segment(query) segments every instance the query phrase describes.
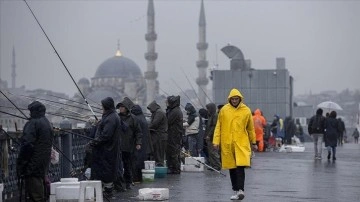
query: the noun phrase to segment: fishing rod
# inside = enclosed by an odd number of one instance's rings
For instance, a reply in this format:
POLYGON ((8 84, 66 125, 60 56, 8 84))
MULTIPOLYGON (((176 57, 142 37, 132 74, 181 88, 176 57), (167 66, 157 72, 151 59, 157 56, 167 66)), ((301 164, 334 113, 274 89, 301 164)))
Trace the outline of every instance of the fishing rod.
POLYGON ((185 93, 182 89, 176 82, 174 79, 171 79, 173 82, 180 90, 188 99, 190 103, 194 106, 195 106, 191 101, 190 97, 185 93))
MULTIPOLYGON (((63 99, 67 101, 68 101, 82 105, 87 105, 84 103, 82 103, 72 99, 63 98, 63 97, 50 94, 45 94, 48 96, 54 97, 56 98, 63 99)), ((102 110, 102 108, 93 106, 93 108, 100 110, 102 110)), ((88 100, 89 100, 95 103, 96 104, 100 105, 101 107, 101 105, 88 98, 88 100)))
POLYGON ((30 119, 24 114, 25 113, 21 111, 8 97, 0 90, 1 94, 3 94, 8 101, 17 109, 24 115, 25 118, 26 116, 26 119, 30 119))
POLYGON ((93 110, 88 102, 86 98, 83 94, 79 87, 75 81, 73 77, 68 69, 57 51, 51 41, 43 28, 32 10, 26 0, 24 0, 24 1, 29 9, 34 18, 49 42, 54 50, 56 54, 60 60, 70 77, 77 88, 79 92, 88 106, 96 120, 98 120, 98 119, 95 114, 93 110))
MULTIPOLYGON (((201 86, 202 85, 197 84, 198 86, 209 100, 211 103, 212 101, 205 91, 201 86)), ((184 70, 183 70, 181 66, 181 69, 185 75, 188 81, 190 80, 188 79, 186 74, 184 70)), ((192 76, 192 80, 196 80, 193 78, 192 76)))
POLYGON ((2 113, 13 116, 19 118, 27 120, 30 120, 28 118, 24 118, 24 117, 13 114, 3 111, 0 110, 0 113, 2 113))
POLYGON ((181 66, 180 70, 181 69, 187 80, 195 94, 198 99, 199 103, 203 109, 204 108, 205 108, 201 102, 200 98, 196 92, 194 88, 189 79, 182 68, 181 66))
MULTIPOLYGON (((32 96, 28 96, 19 94, 16 95, 11 93, 12 92, 7 92, 12 95, 17 96, 33 99, 38 100, 45 101, 49 102, 63 105, 67 106, 72 107, 83 110, 88 110, 88 109, 73 105, 65 103, 60 102, 47 99, 43 98, 37 98, 32 96)), ((98 113, 101 113, 97 111, 95 111, 98 113)))
MULTIPOLYGON (((67 118, 79 121, 86 122, 87 122, 87 120, 79 119, 84 117, 79 117, 67 114, 62 114, 50 112, 44 112, 47 114, 55 116, 67 118)), ((19 118, 23 118, 24 117, 17 116, 17 115, 2 111, 0 111, 0 113, 2 113, 14 116, 19 118)), ((1 106, 0 107, 1 108, 5 108, 14 109, 13 107, 1 106)), ((21 108, 19 109, 25 110, 27 109, 23 109, 21 108)))
POLYGON ((189 157, 194 160, 201 164, 202 164, 208 168, 216 172, 221 175, 226 177, 226 174, 222 173, 221 171, 216 169, 201 161, 195 158, 189 154, 183 151, 182 151, 181 147, 180 149, 177 148, 173 145, 169 143, 168 143, 170 146, 177 150, 178 150, 186 156, 189 157))

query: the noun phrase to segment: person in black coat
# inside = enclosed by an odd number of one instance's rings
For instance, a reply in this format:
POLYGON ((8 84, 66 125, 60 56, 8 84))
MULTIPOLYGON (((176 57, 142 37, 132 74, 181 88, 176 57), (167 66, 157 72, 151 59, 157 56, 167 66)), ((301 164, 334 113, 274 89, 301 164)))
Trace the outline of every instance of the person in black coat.
POLYGON ((157 101, 152 101, 147 107, 148 110, 152 113, 151 118, 151 120, 149 126, 153 148, 153 154, 156 165, 157 166, 164 167, 165 151, 167 146, 168 134, 167 135, 168 127, 168 121, 165 112, 161 110, 161 107, 155 102, 157 101))
POLYGON ((327 159, 330 160, 331 156, 331 150, 332 152, 332 159, 335 160, 336 160, 336 149, 338 141, 338 138, 341 130, 339 124, 338 120, 336 119, 337 113, 334 111, 332 111, 329 116, 329 117, 325 119, 325 133, 324 137, 325 141, 325 148, 326 146, 328 150, 328 154, 327 159))
POLYGON ((150 153, 152 153, 152 146, 151 139, 149 133, 149 129, 148 124, 141 108, 139 105, 134 105, 131 110, 131 112, 137 119, 141 128, 142 134, 142 145, 140 150, 136 150, 134 154, 136 159, 134 173, 134 177, 133 175, 134 182, 141 182, 142 180, 142 172, 141 170, 145 168, 144 161, 148 160, 150 153))
POLYGON ((168 121, 168 140, 167 144, 166 155, 168 170, 168 174, 181 174, 181 157, 180 157, 183 128, 183 114, 180 108, 180 96, 169 96, 166 101, 167 107, 166 113, 168 121))
POLYGON ((121 124, 119 116, 116 113, 114 105, 114 101, 111 97, 107 97, 101 101, 102 106, 103 110, 102 118, 98 124, 94 140, 89 141, 88 145, 92 150, 91 175, 91 179, 97 180, 101 180, 103 184, 104 188, 104 194, 108 196, 112 196, 113 188, 113 183, 116 178, 118 174, 117 170, 120 165, 120 146, 121 140, 120 138, 123 133, 121 129, 121 124))
POLYGON ((38 101, 34 101, 27 107, 30 111, 30 118, 23 128, 23 134, 20 140, 20 151, 17 160, 17 173, 18 177, 25 181, 25 191, 30 199, 30 201, 37 201, 41 202, 46 201, 45 192, 44 179, 47 174, 50 163, 51 150, 54 137, 53 129, 45 114, 46 109, 44 105, 38 101))
POLYGON ((285 131, 284 129, 285 133, 285 143, 287 144, 291 144, 292 142, 292 138, 295 134, 296 130, 296 126, 294 122, 294 121, 291 116, 289 116, 285 118, 284 123, 285 131))
POLYGON ((139 122, 135 116, 135 115, 131 114, 131 110, 134 104, 127 96, 121 102, 116 105, 116 108, 120 110, 119 116, 124 123, 126 123, 127 127, 121 138, 121 143, 122 159, 124 167, 124 179, 120 179, 116 180, 116 186, 120 188, 122 186, 120 182, 125 181, 126 189, 131 189, 131 185, 133 182, 133 171, 135 167, 135 161, 136 163, 134 152, 141 149, 142 141, 142 136, 143 136, 139 122))

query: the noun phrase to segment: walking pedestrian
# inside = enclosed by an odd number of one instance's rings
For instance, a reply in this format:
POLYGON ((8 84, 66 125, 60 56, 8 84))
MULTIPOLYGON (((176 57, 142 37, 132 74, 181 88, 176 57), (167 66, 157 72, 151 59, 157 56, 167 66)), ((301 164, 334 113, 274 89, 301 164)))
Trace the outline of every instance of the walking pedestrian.
POLYGON ((336 159, 336 149, 341 130, 340 122, 336 119, 337 114, 335 111, 331 111, 329 116, 330 117, 325 120, 325 137, 324 135, 325 143, 325 148, 326 146, 328 150, 328 154, 327 159, 330 160, 332 154, 332 160, 335 161, 336 159))
POLYGON ((325 122, 325 120, 328 118, 323 117, 323 110, 320 108, 318 108, 315 115, 311 117, 308 126, 308 130, 309 134, 313 137, 314 147, 315 156, 314 157, 315 160, 321 160, 322 158, 322 144, 324 136, 325 122))
POLYGON ((352 135, 354 138, 355 145, 356 144, 358 144, 359 134, 359 132, 357 128, 356 127, 352 135))
POLYGON ((245 172, 245 167, 250 167, 251 147, 255 150, 257 150, 255 133, 251 110, 243 102, 244 98, 238 89, 232 89, 228 97, 228 103, 220 110, 214 134, 213 145, 215 149, 221 148, 221 160, 223 169, 229 169, 232 188, 235 193, 229 198, 232 200, 242 200, 245 196, 244 192, 245 172))
POLYGON ((339 127, 340 131, 338 139, 338 145, 343 145, 343 144, 345 141, 346 133, 346 129, 344 121, 340 118, 338 118, 339 123, 339 127))
POLYGON ((23 129, 23 134, 20 140, 20 151, 17 160, 17 172, 18 178, 25 181, 25 191, 30 199, 30 201, 40 202, 44 202, 46 201, 44 180, 48 173, 50 162, 51 151, 54 135, 52 127, 45 115, 46 108, 43 104, 37 101, 35 101, 28 105, 28 110, 30 110, 30 119, 26 123, 23 129))

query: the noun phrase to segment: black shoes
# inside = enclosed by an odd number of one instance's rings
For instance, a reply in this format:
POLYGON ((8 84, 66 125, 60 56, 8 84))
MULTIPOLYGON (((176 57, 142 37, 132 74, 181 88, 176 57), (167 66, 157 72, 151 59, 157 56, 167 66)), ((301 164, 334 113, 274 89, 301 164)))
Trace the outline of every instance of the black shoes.
POLYGON ((327 158, 329 161, 331 157, 331 153, 329 151, 328 154, 327 158))

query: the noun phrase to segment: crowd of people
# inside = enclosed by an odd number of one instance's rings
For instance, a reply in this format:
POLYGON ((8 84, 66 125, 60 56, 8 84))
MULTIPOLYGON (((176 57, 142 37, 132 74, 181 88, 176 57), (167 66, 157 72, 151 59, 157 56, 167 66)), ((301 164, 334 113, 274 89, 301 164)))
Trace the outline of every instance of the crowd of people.
MULTIPOLYGON (((101 100, 103 112, 101 119, 93 125, 91 136, 93 138, 86 146, 86 155, 84 161, 84 170, 91 171, 88 179, 102 181, 105 197, 111 197, 115 191, 122 192, 132 188, 136 182, 142 182, 142 169, 144 169, 144 161, 150 160, 155 161, 156 167, 167 167, 169 174, 181 174, 181 164, 186 156, 194 157, 203 156, 206 164, 212 170, 228 169, 234 194, 229 199, 236 200, 242 200, 245 196, 244 190, 245 178, 245 168, 251 167, 251 158, 253 151, 264 152, 273 145, 277 149, 283 144, 292 144, 293 135, 302 138, 303 130, 299 122, 295 122, 291 117, 286 117, 284 122, 278 115, 274 115, 274 120, 268 125, 261 110, 257 109, 252 112, 244 103, 244 98, 239 90, 233 88, 229 94, 227 103, 217 106, 213 103, 208 103, 205 107, 198 110, 189 102, 184 107, 186 114, 185 119, 180 106, 180 96, 167 96, 165 110, 155 101, 151 102, 147 107, 152 116, 147 120, 141 108, 126 97, 116 105, 111 96, 101 100)), ((44 191, 44 186, 29 186, 33 184, 40 184, 48 172, 52 143, 54 137, 51 125, 45 116, 45 106, 37 101, 29 104, 31 118, 24 127, 24 133, 21 139, 21 147, 17 165, 18 176, 25 180, 25 188, 30 198, 34 201, 43 201, 44 191)), ((328 149, 328 159, 336 160, 336 146, 343 143, 343 136, 345 127, 341 119, 336 119, 337 114, 334 110, 326 117, 322 116, 322 109, 318 109, 315 116, 310 119, 308 130, 314 139, 315 159, 322 159, 322 140, 328 149)), ((353 134, 356 144, 359 136, 359 131, 355 130, 353 134)))

